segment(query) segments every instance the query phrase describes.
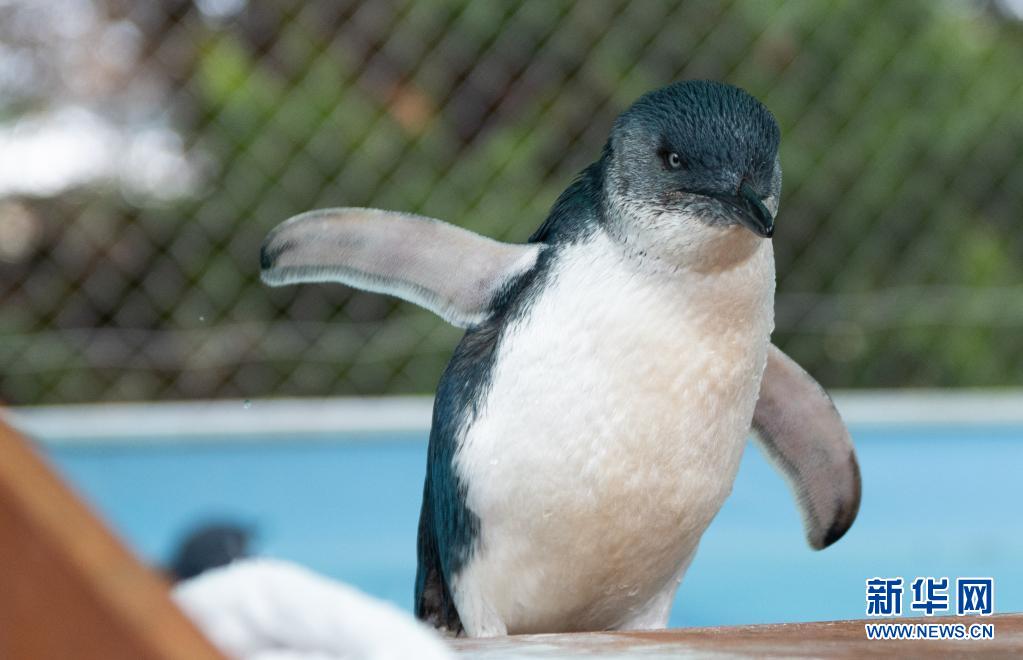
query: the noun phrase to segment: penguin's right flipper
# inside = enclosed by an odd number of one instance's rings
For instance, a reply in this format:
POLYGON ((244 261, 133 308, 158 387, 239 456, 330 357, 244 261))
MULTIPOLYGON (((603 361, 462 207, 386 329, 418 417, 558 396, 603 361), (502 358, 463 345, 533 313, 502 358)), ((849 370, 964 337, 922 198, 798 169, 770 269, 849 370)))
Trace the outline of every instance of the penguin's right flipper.
POLYGON ((860 472, 849 433, 831 399, 819 384, 794 361, 774 346, 770 344, 767 363, 753 419, 753 428, 762 447, 778 468, 785 474, 794 490, 802 512, 807 540, 815 550, 827 547, 843 536, 855 519, 859 508, 861 492, 860 472))
POLYGON ((393 295, 425 307, 456 326, 469 327, 483 322, 490 316, 492 302, 508 283, 533 267, 542 246, 537 244, 522 245, 502 243, 447 223, 417 215, 373 209, 337 208, 312 211, 295 216, 275 228, 264 241, 261 252, 261 275, 264 282, 273 286, 307 282, 338 282, 366 290, 393 295))

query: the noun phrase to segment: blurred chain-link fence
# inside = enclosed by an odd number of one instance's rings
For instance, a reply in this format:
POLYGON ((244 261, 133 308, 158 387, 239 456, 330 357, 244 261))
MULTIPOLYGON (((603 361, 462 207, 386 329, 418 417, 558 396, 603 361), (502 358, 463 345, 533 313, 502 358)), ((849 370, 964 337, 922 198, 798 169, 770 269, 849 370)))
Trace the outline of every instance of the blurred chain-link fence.
POLYGON ((1023 1, 825 2, 704 1, 470 2, 183 0, 6 0, 0 3, 0 399, 19 404, 113 400, 431 392, 459 332, 411 305, 330 285, 269 290, 258 283, 258 247, 267 230, 289 215, 318 206, 376 206, 420 212, 510 241, 526 238, 576 172, 597 157, 613 118, 641 93, 680 78, 714 78, 742 85, 772 108, 782 127, 785 186, 775 242, 778 259, 777 341, 830 387, 1020 385, 1023 369, 1023 1))

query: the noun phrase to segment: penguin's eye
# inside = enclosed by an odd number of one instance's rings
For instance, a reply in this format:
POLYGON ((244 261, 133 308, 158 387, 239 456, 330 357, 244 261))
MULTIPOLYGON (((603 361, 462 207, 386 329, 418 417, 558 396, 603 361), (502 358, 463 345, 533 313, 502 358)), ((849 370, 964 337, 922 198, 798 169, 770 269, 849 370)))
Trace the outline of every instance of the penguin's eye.
POLYGON ((684 168, 684 162, 679 153, 671 151, 673 152, 666 152, 663 157, 664 157, 665 166, 670 170, 678 170, 684 168))

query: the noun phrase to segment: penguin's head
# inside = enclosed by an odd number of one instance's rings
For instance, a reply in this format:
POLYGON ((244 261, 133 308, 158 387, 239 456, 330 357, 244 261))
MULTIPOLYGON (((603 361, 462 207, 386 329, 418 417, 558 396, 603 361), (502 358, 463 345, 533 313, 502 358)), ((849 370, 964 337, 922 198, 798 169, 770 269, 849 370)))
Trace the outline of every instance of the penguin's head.
POLYGON ((781 188, 781 171, 778 153, 780 132, 772 114, 756 99, 737 87, 710 81, 684 81, 644 95, 616 120, 605 153, 604 193, 607 219, 615 236, 640 250, 657 253, 659 257, 691 262, 694 257, 738 257, 755 249, 757 243, 772 236, 781 188))

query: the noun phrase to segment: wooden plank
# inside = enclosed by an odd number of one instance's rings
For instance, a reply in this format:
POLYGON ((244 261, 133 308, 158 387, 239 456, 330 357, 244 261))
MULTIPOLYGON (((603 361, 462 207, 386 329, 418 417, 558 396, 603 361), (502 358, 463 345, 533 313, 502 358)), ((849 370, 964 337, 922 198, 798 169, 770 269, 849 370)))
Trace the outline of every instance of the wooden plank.
POLYGON ((86 659, 116 660, 121 659, 214 660, 222 657, 169 599, 169 585, 134 558, 36 454, 32 445, 0 420, 0 658, 13 660, 86 659))
POLYGON ((658 631, 527 635, 482 639, 455 639, 450 643, 460 656, 482 660, 495 660, 597 657, 606 660, 718 657, 795 658, 938 657, 1023 657, 1023 614, 1009 614, 984 617, 960 617, 906 618, 706 628, 673 629, 658 631), (911 641, 871 641, 866 638, 864 623, 909 623, 910 624, 989 623, 994 625, 994 639, 954 641, 921 640, 911 641))

